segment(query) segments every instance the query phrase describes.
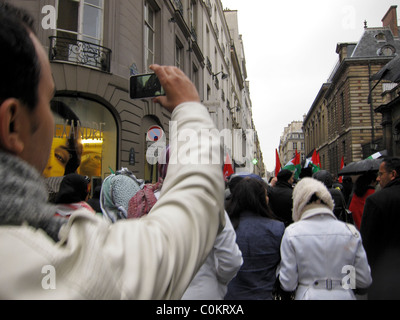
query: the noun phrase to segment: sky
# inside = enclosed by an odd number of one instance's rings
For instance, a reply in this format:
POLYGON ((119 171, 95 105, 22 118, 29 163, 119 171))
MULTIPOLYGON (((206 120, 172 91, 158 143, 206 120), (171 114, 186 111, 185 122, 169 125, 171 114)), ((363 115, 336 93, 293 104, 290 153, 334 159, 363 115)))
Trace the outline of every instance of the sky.
POLYGON ((308 112, 322 85, 326 82, 339 59, 336 49, 338 43, 359 41, 364 31, 364 23, 366 19, 368 27, 382 27, 381 20, 392 5, 398 5, 398 18, 400 18, 400 0, 288 0, 284 1, 268 0, 221 0, 224 9, 238 10, 239 32, 243 38, 251 100, 253 109, 253 118, 267 171, 275 171, 275 149, 278 149, 280 138, 285 128, 293 121, 303 121, 303 116, 308 112))

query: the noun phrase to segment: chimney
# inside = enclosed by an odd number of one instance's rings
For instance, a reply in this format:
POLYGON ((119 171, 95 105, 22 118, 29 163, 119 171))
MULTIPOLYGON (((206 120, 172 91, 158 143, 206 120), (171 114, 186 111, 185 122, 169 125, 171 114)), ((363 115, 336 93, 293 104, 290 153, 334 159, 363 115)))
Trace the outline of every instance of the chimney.
POLYGON ((339 56, 339 60, 340 64, 344 59, 351 57, 352 54, 357 43, 338 43, 336 48, 336 52, 339 56))
POLYGON ((385 15, 382 20, 383 24, 383 27, 389 27, 393 34, 395 38, 399 37, 399 29, 397 21, 397 5, 392 5, 394 6, 391 6, 385 15))

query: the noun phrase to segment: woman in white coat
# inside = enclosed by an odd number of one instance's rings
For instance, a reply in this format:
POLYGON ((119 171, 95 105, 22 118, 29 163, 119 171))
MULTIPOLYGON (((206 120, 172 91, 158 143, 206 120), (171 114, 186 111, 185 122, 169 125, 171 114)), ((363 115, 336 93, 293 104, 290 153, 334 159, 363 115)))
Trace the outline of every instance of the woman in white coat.
POLYGON ((320 299, 327 300, 331 299, 346 300, 356 299, 355 291, 368 288, 372 282, 370 270, 359 232, 354 227, 338 220, 333 213, 334 204, 330 193, 322 183, 312 178, 304 178, 296 186, 293 193, 293 217, 294 223, 287 228, 283 237, 281 247, 281 262, 279 272, 280 283, 283 290, 291 292, 296 291, 295 300, 308 299, 313 300, 320 299))

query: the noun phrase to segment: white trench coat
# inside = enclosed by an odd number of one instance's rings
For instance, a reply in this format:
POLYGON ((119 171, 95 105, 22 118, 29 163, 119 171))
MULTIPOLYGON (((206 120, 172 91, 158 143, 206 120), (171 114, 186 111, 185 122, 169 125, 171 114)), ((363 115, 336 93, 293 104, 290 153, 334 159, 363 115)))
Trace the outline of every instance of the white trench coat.
POLYGON ((332 211, 324 205, 312 204, 306 207, 299 221, 289 226, 285 231, 281 246, 281 261, 279 272, 281 286, 286 291, 296 291, 295 300, 315 300, 319 299, 326 300, 334 299, 341 300, 355 299, 355 295, 352 289, 368 288, 372 282, 369 265, 359 232, 354 227, 337 220, 332 211))

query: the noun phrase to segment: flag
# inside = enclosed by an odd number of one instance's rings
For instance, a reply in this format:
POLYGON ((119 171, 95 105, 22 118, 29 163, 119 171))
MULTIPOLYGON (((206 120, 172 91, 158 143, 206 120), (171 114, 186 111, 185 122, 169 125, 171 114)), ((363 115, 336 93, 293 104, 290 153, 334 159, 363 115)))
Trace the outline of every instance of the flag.
POLYGON ((320 170, 322 168, 320 158, 319 151, 317 154, 317 164, 316 162, 317 168, 318 166, 320 170))
POLYGON ((286 169, 291 171, 294 172, 294 178, 297 179, 299 178, 301 171, 300 154, 297 153, 297 151, 296 149, 295 157, 286 164, 283 169, 286 169))
POLYGON ((311 158, 307 158, 305 164, 305 168, 307 168, 309 166, 313 167, 312 168, 312 172, 313 174, 321 170, 321 166, 320 162, 319 155, 316 150, 315 148, 311 158))
POLYGON ((301 168, 302 170, 301 166, 300 155, 297 151, 297 149, 296 148, 295 157, 295 167, 296 169, 294 178, 297 180, 298 180, 301 173, 301 168))
POLYGON ((281 164, 279 156, 277 149, 276 150, 276 163, 275 172, 275 176, 276 178, 281 169, 281 164))
MULTIPOLYGON (((344 167, 344 159, 343 155, 341 161, 340 169, 341 171, 344 167)), ((338 179, 339 182, 342 183, 343 183, 343 176, 340 176, 338 179)))
POLYGON ((227 154, 223 170, 224 180, 227 181, 227 179, 230 175, 234 174, 234 171, 232 166, 232 162, 229 156, 229 154, 227 154))
POLYGON ((381 157, 382 156, 384 156, 379 152, 376 153, 368 157, 367 159, 377 159, 381 157))
POLYGON ((313 173, 315 173, 321 170, 320 159, 319 160, 319 155, 316 150, 315 148, 313 153, 312 158, 311 160, 313 169, 312 168, 313 173))

